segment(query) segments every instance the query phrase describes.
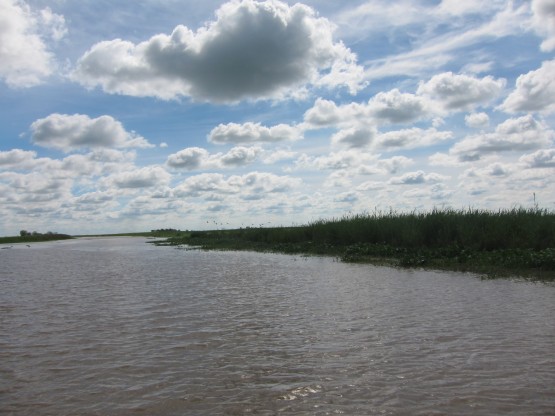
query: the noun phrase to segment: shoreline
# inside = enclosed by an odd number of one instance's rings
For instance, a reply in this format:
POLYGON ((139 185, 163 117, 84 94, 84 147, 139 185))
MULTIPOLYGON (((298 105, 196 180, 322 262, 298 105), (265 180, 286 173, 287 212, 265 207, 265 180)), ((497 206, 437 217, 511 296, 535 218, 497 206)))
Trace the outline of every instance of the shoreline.
POLYGON ((555 282, 555 271, 553 270, 517 265, 503 264, 498 260, 509 257, 514 256, 515 252, 501 250, 491 253, 466 252, 466 258, 457 257, 435 256, 431 253, 409 253, 399 248, 383 247, 379 249, 391 252, 399 252, 399 255, 387 255, 371 254, 371 248, 364 254, 365 249, 360 246, 332 247, 328 246, 289 244, 274 245, 227 241, 206 240, 195 238, 181 238, 177 241, 170 239, 149 242, 158 246, 170 246, 178 248, 185 247, 190 250, 225 251, 249 251, 267 253, 276 253, 288 255, 315 256, 333 257, 342 262, 349 263, 367 264, 398 268, 433 270, 438 271, 442 270, 476 274, 480 277, 488 279, 505 278, 514 278, 542 282, 555 282))
POLYGON ((520 208, 497 212, 474 210, 459 211, 451 210, 436 210, 426 213, 399 214, 394 212, 354 215, 332 220, 320 220, 307 225, 291 227, 244 228, 238 229, 182 232, 155 243, 159 245, 186 246, 209 250, 244 250, 290 254, 333 256, 345 262, 358 263, 367 263, 400 267, 471 272, 490 278, 520 277, 531 280, 546 281, 555 281, 555 213, 547 210, 520 208))

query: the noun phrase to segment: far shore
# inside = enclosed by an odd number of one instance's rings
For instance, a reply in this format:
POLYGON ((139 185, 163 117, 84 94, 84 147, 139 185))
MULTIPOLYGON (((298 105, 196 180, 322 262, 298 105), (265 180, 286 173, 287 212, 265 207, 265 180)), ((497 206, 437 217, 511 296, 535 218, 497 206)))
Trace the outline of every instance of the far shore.
POLYGON ((10 244, 27 243, 33 243, 49 241, 63 240, 72 239, 73 237, 69 235, 65 234, 51 233, 45 234, 32 234, 16 236, 12 236, 0 237, 0 245, 10 244))

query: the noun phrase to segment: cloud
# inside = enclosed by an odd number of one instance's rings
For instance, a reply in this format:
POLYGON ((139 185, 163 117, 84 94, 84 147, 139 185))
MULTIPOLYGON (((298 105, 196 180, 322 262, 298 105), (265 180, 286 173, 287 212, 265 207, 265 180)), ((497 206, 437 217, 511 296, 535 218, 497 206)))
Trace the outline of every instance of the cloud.
POLYGON ((182 96, 204 101, 231 103, 247 99, 279 99, 293 95, 308 84, 329 88, 346 86, 353 94, 362 87, 362 69, 356 65, 356 56, 342 43, 333 41, 333 25, 326 19, 317 16, 314 10, 302 4, 288 5, 279 1, 242 0, 225 3, 216 11, 216 19, 195 32, 184 26, 177 26, 170 35, 160 34, 138 44, 119 39, 97 43, 79 59, 72 78, 86 87, 101 86, 105 92, 137 96, 151 96, 163 99, 172 99, 182 96))
POLYGON ((307 128, 320 128, 341 125, 350 125, 352 121, 361 116, 364 116, 366 112, 364 104, 352 103, 346 105, 338 106, 332 101, 321 98, 318 98, 313 107, 306 111, 304 115, 304 120, 307 125, 307 128))
POLYGON ((181 168, 189 170, 198 169, 202 164, 209 156, 209 152, 207 150, 197 147, 192 147, 190 148, 184 149, 172 155, 168 156, 167 161, 168 166, 175 168, 181 168))
POLYGON ((370 154, 365 152, 361 152, 358 150, 350 149, 336 152, 331 152, 330 154, 316 157, 312 157, 305 154, 301 155, 296 162, 297 168, 315 168, 321 170, 338 170, 359 167, 360 165, 370 163, 376 160, 376 156, 370 154))
POLYGON ((353 121, 360 124, 374 124, 378 125, 406 123, 429 117, 432 111, 431 103, 427 98, 408 93, 401 93, 397 88, 390 91, 378 93, 366 103, 358 103, 354 102, 339 106, 332 101, 319 98, 315 102, 314 106, 305 112, 304 119, 309 128, 318 128, 334 126, 352 126, 353 121))
POLYGON ((5 183, 9 185, 9 190, 4 197, 8 199, 8 202, 19 204, 24 203, 42 203, 61 199, 70 195, 72 180, 65 178, 60 178, 38 171, 36 172, 23 173, 9 172, 0 173, 0 183, 5 183))
POLYGON ((263 142, 273 143, 283 141, 292 141, 302 138, 302 133, 298 128, 284 124, 268 127, 263 126, 259 123, 248 122, 243 124, 230 123, 228 124, 220 124, 211 131, 208 136, 208 141, 214 143, 223 144, 230 143, 234 144, 257 143, 265 143, 263 142))
POLYGON ((354 128, 345 129, 338 132, 332 136, 331 140, 333 145, 344 145, 350 148, 360 148, 368 146, 376 135, 378 131, 374 128, 370 127, 360 127, 356 128, 352 127, 354 128))
POLYGON ((343 203, 347 203, 351 204, 356 202, 360 199, 357 193, 352 191, 348 191, 348 192, 341 193, 334 197, 334 201, 336 202, 343 203))
POLYGON ((35 160, 36 152, 32 151, 27 151, 19 149, 13 149, 9 151, 0 151, 0 170, 5 169, 20 169, 26 167, 28 167, 31 162, 35 160))
POLYGON ((555 134, 553 130, 549 129, 547 125, 535 119, 530 115, 514 119, 509 119, 497 126, 495 132, 470 136, 468 136, 453 146, 449 153, 458 156, 464 160, 477 160, 484 154, 490 153, 514 151, 525 151, 532 150, 551 145, 555 134))
POLYGON ((465 116, 465 124, 469 127, 478 129, 479 128, 484 128, 488 126, 489 124, 489 117, 486 113, 482 112, 480 113, 472 113, 465 116))
POLYGON ((443 105, 444 109, 448 111, 457 110, 471 109, 481 104, 485 104, 495 99, 502 91, 506 83, 504 79, 495 79, 491 76, 487 76, 481 79, 466 75, 457 75, 450 72, 447 72, 433 76, 427 83, 420 83, 417 93, 430 98, 436 100, 443 105))
POLYGON ((220 162, 223 166, 228 167, 237 167, 244 166, 251 163, 256 160, 262 151, 262 149, 258 147, 234 147, 220 158, 220 162))
POLYGON ((438 131, 434 128, 430 128, 425 130, 414 127, 413 128, 387 132, 379 135, 376 140, 376 146, 380 148, 401 148, 410 149, 420 147, 424 147, 433 145, 449 139, 453 137, 452 133, 448 131, 438 131))
POLYGON ((430 104, 425 98, 408 93, 401 93, 398 89, 394 89, 388 92, 381 92, 375 95, 368 103, 368 111, 370 116, 380 122, 395 123, 405 123, 417 120, 426 116, 430 110, 430 104))
POLYGON ((196 170, 203 169, 215 169, 239 167, 252 163, 260 156, 263 151, 261 147, 245 147, 239 146, 231 149, 226 153, 210 154, 207 150, 196 147, 187 148, 169 156, 167 160, 167 165, 176 169, 196 170))
POLYGON ((422 6, 414 2, 388 2, 380 1, 368 3, 362 6, 365 10, 352 13, 353 17, 349 23, 357 30, 363 31, 363 35, 376 31, 382 36, 384 24, 390 31, 390 37, 405 40, 399 47, 400 51, 405 51, 406 45, 411 45, 408 51, 381 57, 365 62, 367 80, 372 80, 399 76, 422 77, 460 58, 459 50, 494 40, 524 32, 525 28, 523 23, 529 20, 529 7, 525 4, 515 7, 515 2, 502 0, 485 2, 472 1, 468 8, 465 2, 460 2, 463 13, 458 15, 452 2, 442 10, 436 5, 422 6), (371 21, 357 22, 357 20, 371 16, 371 21), (388 12, 382 15, 379 5, 383 6, 388 12), (413 24, 421 26, 411 26, 409 31, 405 26, 413 24))
POLYGON ((108 202, 114 201, 114 195, 109 192, 105 192, 93 191, 95 192, 90 192, 80 195, 75 198, 75 203, 80 206, 85 205, 104 205, 108 202))
POLYGON ((533 24, 536 31, 542 37, 546 38, 541 45, 541 51, 548 52, 555 50, 555 3, 551 0, 532 0, 533 24))
POLYGON ((542 149, 535 152, 531 154, 524 155, 520 157, 519 162, 523 163, 529 168, 555 168, 555 147, 550 149, 542 149))
POLYGON ((110 116, 105 115, 92 119, 85 115, 76 114, 72 115, 54 113, 45 118, 37 120, 31 124, 32 142, 40 146, 57 149, 66 152, 78 149, 88 148, 92 149, 105 148, 128 148, 132 147, 143 148, 153 147, 147 140, 133 132, 127 132, 121 123, 110 116))
POLYGON ((553 97, 555 96, 555 60, 543 62, 542 66, 538 69, 519 76, 516 82, 516 88, 507 98, 501 106, 503 110, 513 113, 518 112, 536 112, 551 113, 555 111, 555 101, 553 97))
POLYGON ((270 155, 264 158, 263 163, 268 164, 273 164, 283 160, 290 160, 295 158, 297 154, 296 152, 290 150, 286 150, 282 149, 281 150, 277 150, 273 151, 270 155))
POLYGON ((216 194, 239 195, 242 199, 247 199, 254 194, 260 194, 283 193, 300 186, 301 182, 300 178, 294 178, 287 176, 279 176, 271 173, 257 172, 252 172, 241 176, 235 175, 227 177, 218 173, 205 173, 189 177, 180 184, 174 188, 173 192, 176 197, 198 197, 206 194, 212 197, 216 194))
POLYGON ((149 166, 147 167, 128 172, 124 172, 118 173, 107 178, 106 182, 121 189, 134 189, 158 187, 168 185, 171 179, 171 175, 161 167, 155 166, 149 166))
POLYGON ((378 167, 385 170, 386 172, 391 174, 395 174, 406 167, 414 163, 413 160, 403 156, 395 156, 389 159, 383 159, 378 161, 378 167))
POLYGON ((30 87, 41 83, 43 79, 51 75, 55 68, 54 58, 46 43, 47 39, 59 40, 66 34, 65 22, 63 16, 55 14, 48 8, 38 11, 34 10, 23 1, 15 0, 0 0, 0 79, 4 79, 10 87, 30 87))
POLYGON ((418 185, 428 183, 435 183, 444 181, 449 179, 449 177, 435 173, 426 173, 420 170, 421 171, 411 172, 407 173, 399 177, 395 177, 390 179, 389 183, 395 185, 418 185))

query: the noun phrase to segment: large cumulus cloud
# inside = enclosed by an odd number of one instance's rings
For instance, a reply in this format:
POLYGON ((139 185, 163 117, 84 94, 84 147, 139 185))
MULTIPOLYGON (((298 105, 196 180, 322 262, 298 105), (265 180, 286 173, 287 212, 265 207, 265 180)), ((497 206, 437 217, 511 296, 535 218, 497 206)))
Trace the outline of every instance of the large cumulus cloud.
POLYGON ((533 22, 536 32, 545 38, 541 45, 541 50, 547 52, 555 50, 555 3, 551 0, 532 0, 533 22))
POLYGON ((550 146, 552 144, 555 134, 546 124, 533 118, 530 114, 516 119, 509 119, 500 124, 496 127, 495 132, 468 136, 456 144, 451 148, 450 153, 459 157, 460 160, 478 160, 484 155, 490 153, 528 151, 550 146))
POLYGON ((433 76, 428 82, 420 84, 417 92, 421 95, 430 97, 436 100, 443 105, 444 109, 448 111, 471 109, 479 105, 489 103, 498 96, 505 86, 506 82, 504 79, 495 79, 491 76, 487 76, 481 79, 462 74, 453 74, 451 71, 433 76))
POLYGON ((77 114, 71 115, 54 113, 31 124, 32 139, 35 144, 68 152, 72 150, 87 148, 125 148, 136 147, 140 148, 153 147, 144 138, 132 132, 126 131, 121 123, 110 116, 105 115, 92 119, 86 115, 77 114))
POLYGON ((541 112, 550 113, 555 111, 555 60, 543 62, 541 67, 538 69, 519 76, 516 82, 516 88, 507 98, 501 107, 505 110, 511 112, 531 112, 536 111, 541 112))
POLYGON ((344 84, 354 93, 362 84, 362 69, 356 65, 356 56, 342 44, 333 40, 333 26, 328 20, 317 16, 313 9, 301 4, 289 5, 276 0, 259 1, 243 0, 225 3, 216 13, 216 19, 195 32, 184 26, 177 26, 170 35, 160 34, 138 44, 119 39, 97 43, 81 57, 73 74, 75 80, 88 87, 101 86, 105 92, 137 96, 152 96, 164 99, 171 99, 183 96, 213 102, 235 102, 245 99, 275 99, 294 94, 308 84, 335 87, 344 84))
POLYGON ((41 83, 45 77, 51 75, 55 68, 54 55, 49 51, 48 40, 60 40, 67 31, 64 17, 54 13, 48 8, 41 10, 35 10, 28 6, 25 2, 17 0, 0 0, 0 79, 4 79, 9 86, 16 87, 29 87, 41 83))

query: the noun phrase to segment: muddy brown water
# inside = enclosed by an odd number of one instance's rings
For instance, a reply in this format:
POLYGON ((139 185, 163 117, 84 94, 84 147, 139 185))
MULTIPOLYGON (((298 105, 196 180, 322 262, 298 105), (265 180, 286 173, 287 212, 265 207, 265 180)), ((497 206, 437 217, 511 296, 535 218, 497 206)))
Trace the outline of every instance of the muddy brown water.
POLYGON ((408 270, 338 263, 334 259, 241 252, 205 252, 153 246, 141 238, 93 238, 18 246, 0 251, 0 415, 489 415, 555 415, 555 285, 506 280, 484 281, 469 274, 408 270))

